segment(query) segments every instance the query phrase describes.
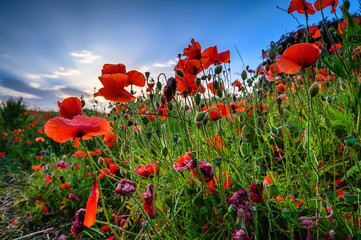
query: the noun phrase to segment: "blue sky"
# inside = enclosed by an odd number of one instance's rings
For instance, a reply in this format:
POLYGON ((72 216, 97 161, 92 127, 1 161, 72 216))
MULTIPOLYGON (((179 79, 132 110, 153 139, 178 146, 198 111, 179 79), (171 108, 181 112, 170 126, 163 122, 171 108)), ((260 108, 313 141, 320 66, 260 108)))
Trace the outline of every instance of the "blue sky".
MULTIPOLYGON (((271 40, 277 41, 282 34, 297 29, 297 22, 288 14, 276 8, 278 6, 284 9, 288 8, 290 0, 269 0, 251 1, 247 0, 223 1, 151 1, 135 0, 131 1, 91 0, 14 0, 0 2, 0 99, 5 99, 11 96, 23 98, 29 106, 45 109, 56 109, 57 103, 66 97, 84 95, 87 101, 91 101, 94 88, 100 88, 101 84, 97 78, 100 75, 103 63, 124 63, 128 70, 149 71, 154 79, 162 71, 169 77, 174 76, 173 68, 178 54, 183 52, 193 38, 201 44, 202 49, 217 45, 220 52, 230 50, 232 78, 235 80, 243 69, 240 59, 234 45, 238 48, 246 65, 255 68, 261 61, 261 50, 267 48, 271 40)), ((322 15, 318 12, 310 18, 310 23, 318 23, 322 15)), ((354 0, 351 3, 351 12, 356 12, 359 6, 358 1, 354 0)), ((304 16, 294 13, 301 23, 305 23, 304 16)), ((330 7, 325 9, 326 16, 331 16, 330 7)), ((336 14, 341 18, 341 12, 338 8, 336 14)))

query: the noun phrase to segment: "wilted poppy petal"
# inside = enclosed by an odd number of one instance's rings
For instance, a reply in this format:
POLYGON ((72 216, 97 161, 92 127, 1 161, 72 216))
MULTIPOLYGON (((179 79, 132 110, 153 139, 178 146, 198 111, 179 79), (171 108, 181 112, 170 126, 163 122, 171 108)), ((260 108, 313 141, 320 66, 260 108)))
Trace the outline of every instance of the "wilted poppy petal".
POLYGON ((90 195, 87 203, 85 216, 84 221, 84 226, 89 227, 90 227, 95 223, 96 217, 97 206, 99 195, 99 188, 97 179, 94 176, 94 183, 92 189, 92 191, 90 195))

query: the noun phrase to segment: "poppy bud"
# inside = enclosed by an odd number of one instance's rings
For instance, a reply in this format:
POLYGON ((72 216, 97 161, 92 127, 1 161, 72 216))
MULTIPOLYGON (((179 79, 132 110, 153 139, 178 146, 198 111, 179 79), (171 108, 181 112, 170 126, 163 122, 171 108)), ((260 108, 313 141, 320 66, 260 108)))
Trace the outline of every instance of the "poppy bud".
POLYGON ((248 143, 244 142, 242 142, 240 148, 241 153, 244 158, 247 154, 248 152, 248 143))
POLYGON ((253 86, 252 85, 252 81, 253 80, 249 79, 247 81, 249 87, 253 86))
POLYGON ((237 213, 237 209, 238 210, 236 206, 232 203, 232 205, 231 203, 229 207, 228 208, 228 212, 232 214, 237 213))
POLYGON ((214 72, 216 73, 214 74, 220 74, 222 71, 222 65, 217 65, 215 68, 214 72))
POLYGON ((269 64, 267 63, 265 66, 265 70, 268 72, 270 68, 269 64))
POLYGON ((86 104, 84 100, 83 99, 81 100, 82 108, 86 105, 84 104, 86 104))
POLYGON ((281 52, 283 50, 283 46, 281 45, 280 44, 277 48, 277 52, 281 52))
POLYGON ((237 100, 237 98, 234 94, 233 99, 233 101, 236 102, 237 100))
POLYGON ((98 164, 100 165, 104 165, 104 158, 100 157, 98 159, 98 164))
POLYGON ((318 93, 320 89, 319 87, 319 83, 318 82, 314 82, 310 87, 309 89, 309 93, 311 97, 311 98, 315 97, 318 93))
POLYGON ((149 121, 148 117, 143 117, 142 120, 143 124, 145 124, 145 125, 149 123, 149 121))
POLYGON ((151 139, 152 135, 153 134, 149 131, 146 132, 146 137, 149 139, 151 139))
POLYGON ((347 146, 353 146, 356 142, 356 140, 354 136, 349 136, 345 138, 344 137, 344 142, 345 142, 347 146))
POLYGON ((149 227, 149 222, 147 221, 143 221, 141 225, 142 225, 142 228, 146 231, 148 231, 149 227))
POLYGON ((205 120, 207 117, 208 119, 208 113, 206 112, 198 112, 195 117, 195 122, 201 122, 205 120))
POLYGON ((186 90, 182 92, 183 97, 186 98, 188 95, 188 90, 187 92, 186 90))
POLYGON ((333 188, 329 188, 325 190, 325 192, 327 199, 332 200, 334 200, 336 196, 335 192, 334 192, 333 188))
POLYGON ((182 55, 180 53, 179 52, 178 57, 180 60, 182 55))
POLYGON ((292 217, 292 213, 290 209, 288 208, 283 208, 282 210, 282 214, 283 218, 287 220, 291 218, 292 217))
POLYGON ((352 204, 356 199, 356 198, 355 194, 354 194, 350 192, 347 192, 343 194, 344 200, 346 203, 352 204))
POLYGON ((195 102, 197 106, 200 104, 201 100, 201 96, 198 92, 195 96, 195 102))
POLYGON ((149 95, 150 100, 153 100, 154 96, 153 92, 152 94, 151 92, 149 95))
POLYGON ((161 101, 163 105, 166 101, 166 98, 163 96, 161 96, 161 101))
POLYGON ((160 108, 160 104, 161 105, 157 100, 156 105, 157 106, 155 107, 160 108))
POLYGON ((222 98, 223 93, 221 89, 218 89, 217 92, 217 96, 221 98, 222 98))
POLYGON ((276 48, 276 45, 274 41, 271 41, 270 43, 270 47, 274 49, 276 48))
POLYGON ((293 133, 295 130, 295 125, 291 124, 288 124, 287 127, 290 133, 293 133))
POLYGON ((350 4, 349 0, 344 0, 343 8, 346 8, 344 9, 349 10, 350 6, 350 4))
POLYGON ((162 85, 159 80, 156 85, 157 87, 157 89, 161 90, 162 86, 162 85))
POLYGON ((200 78, 196 78, 196 83, 198 86, 201 82, 201 79, 200 78))
POLYGON ((246 80, 247 78, 247 73, 244 69, 241 74, 241 76, 242 80, 246 80))
POLYGON ((206 80, 207 78, 206 74, 205 76, 204 74, 201 78, 201 80, 206 80))
POLYGON ((171 112, 173 109, 173 104, 170 102, 168 102, 167 105, 167 109, 171 112))
POLYGON ((182 70, 178 69, 177 68, 176 72, 179 77, 184 77, 184 74, 182 70))
POLYGON ((322 28, 320 29, 319 30, 320 34, 323 35, 324 33, 324 29, 322 28))
POLYGON ((167 147, 164 147, 162 151, 162 154, 165 158, 168 154, 168 150, 167 147))
POLYGON ((277 195, 278 191, 278 190, 276 185, 272 185, 269 187, 270 193, 272 196, 273 196, 277 195))
POLYGON ((211 74, 208 74, 208 80, 211 80, 211 76, 212 78, 211 74))
POLYGON ((271 48, 269 51, 269 55, 268 53, 269 59, 273 62, 275 59, 277 54, 275 49, 271 48))
POLYGON ((327 127, 327 128, 331 128, 332 127, 332 123, 330 119, 329 118, 325 118, 324 121, 324 122, 327 127))

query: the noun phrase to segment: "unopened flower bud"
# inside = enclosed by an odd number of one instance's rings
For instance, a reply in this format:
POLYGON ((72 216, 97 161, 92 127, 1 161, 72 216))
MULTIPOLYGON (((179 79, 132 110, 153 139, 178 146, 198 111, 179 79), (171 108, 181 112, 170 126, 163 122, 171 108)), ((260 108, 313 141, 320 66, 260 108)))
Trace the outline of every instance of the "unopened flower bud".
POLYGON ((222 71, 222 65, 217 65, 215 68, 214 72, 216 73, 214 74, 220 74, 222 71))
POLYGON ((201 122, 208 117, 208 113, 206 112, 198 112, 195 117, 195 121, 197 122, 201 122))
POLYGON ((265 70, 268 72, 270 69, 270 67, 268 63, 265 65, 265 70))
POLYGON ((318 82, 314 82, 310 87, 309 89, 309 93, 311 97, 311 98, 315 97, 318 93, 320 89, 319 84, 318 82))
POLYGON ((222 90, 220 89, 217 90, 217 96, 221 98, 222 98, 223 94, 222 90))
POLYGON ((195 96, 195 102, 197 106, 200 104, 201 100, 201 96, 198 92, 195 96))
POLYGON ((273 61, 275 60, 277 53, 275 49, 273 48, 272 47, 269 51, 269 54, 268 55, 270 60, 273 61))
POLYGON ((244 69, 241 74, 242 80, 246 80, 247 78, 247 73, 244 69))
POLYGON ((184 74, 182 70, 178 69, 177 68, 176 72, 179 77, 184 77, 184 74))
POLYGON ((201 79, 200 78, 196 78, 196 83, 198 86, 201 82, 201 79))
POLYGON ((161 90, 162 86, 162 85, 159 80, 156 85, 157 87, 157 89, 161 90))

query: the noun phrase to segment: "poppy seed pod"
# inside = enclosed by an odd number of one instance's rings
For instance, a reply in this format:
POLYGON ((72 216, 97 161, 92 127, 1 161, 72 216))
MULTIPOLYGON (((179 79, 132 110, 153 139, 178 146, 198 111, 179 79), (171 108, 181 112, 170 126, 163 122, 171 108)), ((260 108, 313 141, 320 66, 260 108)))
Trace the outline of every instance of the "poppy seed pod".
POLYGON ((150 74, 150 72, 145 72, 146 79, 147 78, 149 78, 150 74))
POLYGON ((241 74, 241 76, 242 80, 246 80, 247 78, 247 73, 244 69, 241 74))
POLYGON ((179 77, 184 77, 184 74, 182 70, 181 69, 177 69, 176 72, 179 77))
POLYGON ((318 93, 320 89, 319 84, 318 82, 314 82, 310 87, 309 89, 309 93, 311 97, 311 98, 315 97, 318 93))
POLYGON ((356 199, 356 195, 350 192, 345 192, 343 196, 344 196, 344 201, 347 203, 352 204, 356 199))
POLYGON ((216 73, 214 74, 220 74, 222 71, 222 65, 217 65, 215 68, 214 72, 216 73))
POLYGON ((290 209, 285 207, 285 208, 282 209, 282 214, 283 218, 287 220, 291 218, 292 216, 292 211, 290 209))
POLYGON ((272 47, 269 51, 269 54, 268 55, 270 60, 273 61, 275 60, 277 53, 275 49, 273 48, 272 47))

